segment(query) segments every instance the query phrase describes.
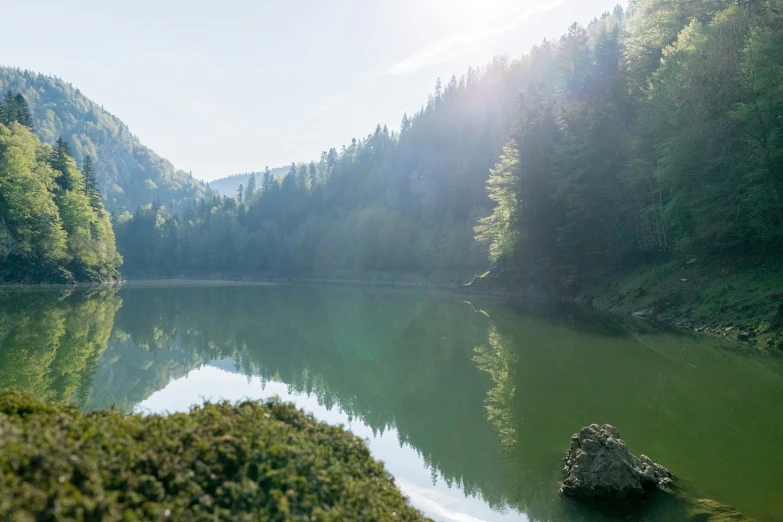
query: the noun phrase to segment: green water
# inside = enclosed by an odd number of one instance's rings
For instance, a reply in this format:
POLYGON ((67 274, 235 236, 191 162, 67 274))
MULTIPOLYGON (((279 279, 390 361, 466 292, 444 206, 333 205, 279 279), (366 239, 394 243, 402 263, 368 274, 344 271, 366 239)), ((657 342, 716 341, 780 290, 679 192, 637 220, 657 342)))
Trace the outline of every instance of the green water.
POLYGON ((732 506, 762 522, 783 519, 783 363, 709 338, 653 330, 643 322, 621 323, 615 318, 538 303, 515 303, 415 290, 308 286, 169 286, 164 283, 152 286, 129 284, 118 290, 4 290, 0 292, 0 386, 23 389, 40 398, 72 402, 88 410, 113 406, 129 411, 156 412, 183 410, 205 399, 278 396, 296 403, 327 422, 342 424, 368 440, 372 453, 386 464, 412 502, 437 520, 685 520, 686 498, 708 498, 732 506), (618 514, 578 505, 557 495, 562 458, 572 433, 593 422, 616 424, 633 453, 645 454, 670 468, 684 488, 680 499, 657 495, 635 510, 618 514))

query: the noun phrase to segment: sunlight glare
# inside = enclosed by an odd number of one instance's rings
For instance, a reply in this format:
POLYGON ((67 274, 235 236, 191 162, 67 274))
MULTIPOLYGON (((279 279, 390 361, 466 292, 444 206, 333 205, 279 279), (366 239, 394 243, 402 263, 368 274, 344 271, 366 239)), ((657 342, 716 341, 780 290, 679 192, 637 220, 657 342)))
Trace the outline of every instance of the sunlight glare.
POLYGON ((481 29, 503 23, 509 19, 515 17, 520 12, 535 6, 537 2, 528 0, 432 0, 436 5, 439 13, 452 25, 466 29, 481 29))

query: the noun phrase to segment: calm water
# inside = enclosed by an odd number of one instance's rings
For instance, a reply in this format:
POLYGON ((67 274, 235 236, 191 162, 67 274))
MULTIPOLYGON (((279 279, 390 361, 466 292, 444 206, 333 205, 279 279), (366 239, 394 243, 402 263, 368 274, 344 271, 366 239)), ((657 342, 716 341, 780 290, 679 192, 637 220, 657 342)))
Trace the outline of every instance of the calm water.
MULTIPOLYGON (((783 521, 783 364, 707 338, 655 331, 642 322, 621 325, 616 319, 584 312, 550 309, 541 304, 507 303, 424 291, 310 286, 145 286, 129 284, 118 290, 5 290, 0 293, 0 387, 20 388, 45 399, 73 402, 88 410, 113 406, 129 411, 151 412, 182 411, 206 399, 279 397, 292 401, 329 423, 341 423, 367 440, 374 455, 384 461, 412 502, 436 520, 467 522, 482 520, 603 520, 615 516, 599 509, 580 507, 557 494, 563 455, 573 432, 592 422, 616 424, 633 453, 645 453, 670 468, 684 486, 683 498, 708 498, 733 506, 760 521, 783 521)), ((626 516, 626 520, 684 520, 685 501, 658 496, 626 516)))

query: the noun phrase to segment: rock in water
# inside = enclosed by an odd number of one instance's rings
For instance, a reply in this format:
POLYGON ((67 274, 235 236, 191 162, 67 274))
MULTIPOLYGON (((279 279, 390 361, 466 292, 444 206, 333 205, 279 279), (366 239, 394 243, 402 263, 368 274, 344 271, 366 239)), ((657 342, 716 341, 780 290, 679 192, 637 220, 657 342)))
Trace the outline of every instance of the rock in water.
POLYGON ((565 458, 565 469, 566 477, 560 491, 567 496, 586 498, 622 498, 640 495, 644 495, 647 490, 655 487, 663 489, 673 484, 670 472, 643 455, 639 459, 630 453, 616 428, 607 424, 601 426, 594 424, 583 428, 571 438, 570 448, 565 458))

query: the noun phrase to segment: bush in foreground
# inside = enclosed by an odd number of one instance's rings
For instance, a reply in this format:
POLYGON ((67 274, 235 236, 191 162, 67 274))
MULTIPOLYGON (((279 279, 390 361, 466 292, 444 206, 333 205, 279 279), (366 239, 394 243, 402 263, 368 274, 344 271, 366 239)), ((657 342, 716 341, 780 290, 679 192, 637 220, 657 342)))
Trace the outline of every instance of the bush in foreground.
POLYGON ((381 463, 374 461, 362 440, 344 430, 319 422, 290 405, 274 402, 219 403, 195 407, 187 414, 127 416, 113 410, 84 414, 74 407, 42 403, 15 392, 0 393, 0 520, 221 520, 242 521, 269 520, 426 520, 418 511, 410 507, 381 463))

